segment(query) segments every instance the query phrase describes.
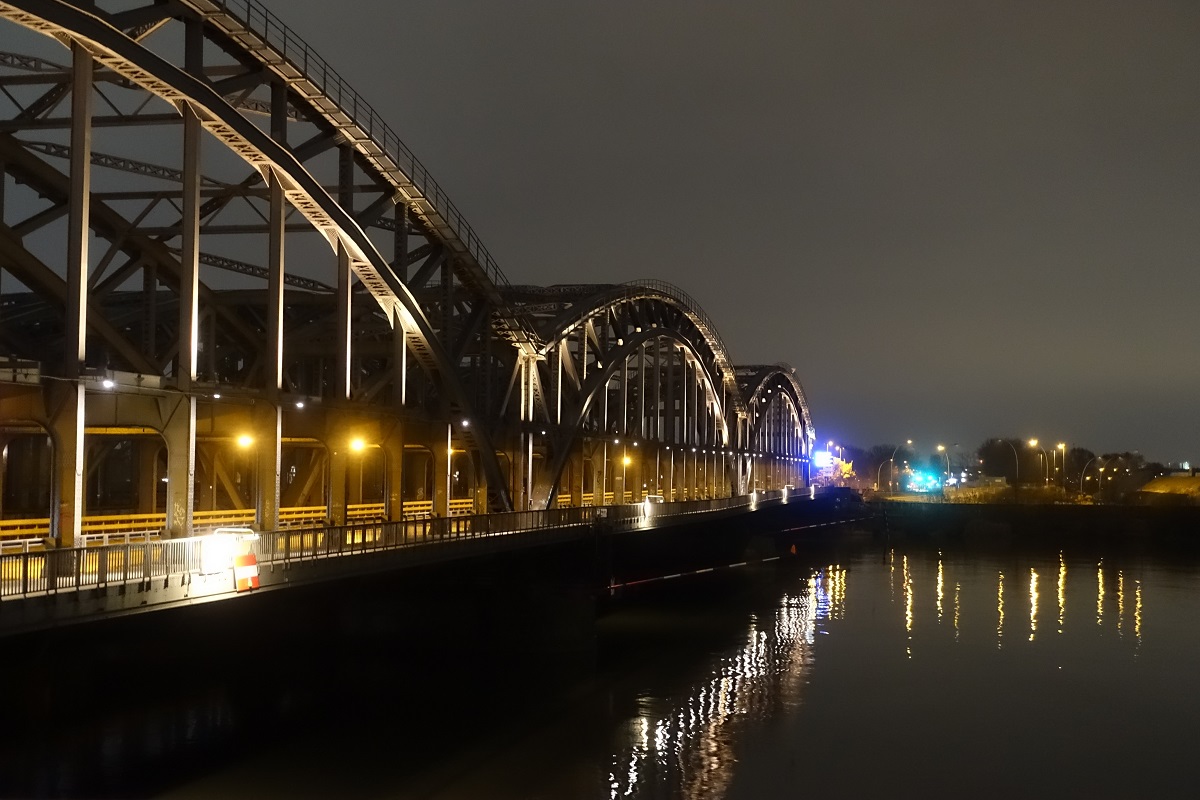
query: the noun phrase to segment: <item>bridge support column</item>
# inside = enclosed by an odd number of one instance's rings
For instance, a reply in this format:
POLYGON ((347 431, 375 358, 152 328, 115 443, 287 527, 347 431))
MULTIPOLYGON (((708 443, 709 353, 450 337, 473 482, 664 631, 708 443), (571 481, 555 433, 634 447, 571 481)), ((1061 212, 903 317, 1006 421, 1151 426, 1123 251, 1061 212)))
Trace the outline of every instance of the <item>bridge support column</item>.
POLYGON ((88 304, 90 198, 91 184, 92 100, 93 59, 80 43, 73 43, 72 48, 70 190, 66 250, 66 284, 63 376, 73 381, 51 391, 54 399, 50 422, 54 443, 55 473, 51 531, 59 547, 74 547, 80 531, 83 501, 85 403, 83 385, 78 380, 85 363, 88 304))
POLYGON ((449 423, 445 425, 445 440, 432 446, 434 469, 434 483, 433 512, 435 516, 449 517, 450 482, 452 454, 452 427, 449 423))
POLYGON ((344 441, 345 436, 334 439, 330 444, 329 457, 329 477, 327 518, 332 525, 346 525, 347 504, 348 442, 344 441))
POLYGON ((385 507, 386 519, 390 521, 401 521, 403 517, 404 444, 401 423, 395 422, 381 443, 383 449, 386 493, 385 497, 386 509, 385 507))
MULTIPOLYGON (((626 479, 629 466, 622 463, 614 466, 613 485, 613 502, 618 505, 625 503, 626 479)), ((618 459, 628 457, 618 455, 618 459)))
POLYGON ((167 468, 166 527, 169 536, 178 537, 192 535, 192 516, 195 500, 196 428, 196 400, 192 395, 161 401, 171 405, 164 416, 168 419, 163 432, 167 450, 167 468))
POLYGON ((279 529, 282 419, 280 406, 271 403, 260 401, 255 404, 253 412, 253 427, 255 432, 256 474, 255 486, 257 498, 256 507, 257 524, 260 530, 275 530, 279 529))
POLYGON ((574 507, 580 507, 583 503, 583 484, 584 480, 583 471, 585 463, 583 459, 582 452, 569 457, 573 468, 570 471, 571 479, 571 483, 569 487, 565 487, 568 492, 570 500, 570 505, 574 507))
POLYGON ((137 501, 136 512, 143 514, 154 513, 157 509, 157 496, 159 480, 158 469, 158 455, 163 443, 158 437, 140 437, 137 441, 137 501))
POLYGON ((52 509, 51 532, 60 548, 76 546, 81 527, 84 499, 83 483, 84 467, 84 391, 81 384, 74 382, 50 387, 54 399, 50 421, 54 445, 54 480, 52 486, 54 500, 52 509))
POLYGON ((593 494, 592 505, 598 507, 604 505, 605 485, 605 471, 604 467, 607 456, 607 445, 604 441, 600 446, 594 450, 591 461, 593 478, 593 494))

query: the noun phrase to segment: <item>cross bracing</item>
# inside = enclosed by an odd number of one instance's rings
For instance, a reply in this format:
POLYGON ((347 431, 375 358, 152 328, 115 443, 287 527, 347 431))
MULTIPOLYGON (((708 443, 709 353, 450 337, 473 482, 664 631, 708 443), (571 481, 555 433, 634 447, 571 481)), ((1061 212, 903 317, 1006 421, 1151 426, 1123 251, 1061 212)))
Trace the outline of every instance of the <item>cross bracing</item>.
MULTIPOLYGON (((0 71, 0 363, 30 366, 0 371, 0 445, 38 459, 35 438, 45 436, 54 462, 46 487, 24 486, 17 495, 59 497, 50 513, 57 539, 72 542, 88 508, 129 495, 139 509, 163 510, 169 534, 189 532, 197 509, 252 505, 260 526, 270 526, 297 503, 312 503, 334 521, 367 508, 394 519, 416 508, 431 513, 589 504, 665 492, 673 497, 719 497, 757 487, 756 459, 780 456, 775 482, 801 482, 812 436, 806 402, 790 367, 772 373, 792 388, 768 413, 753 404, 711 318, 681 289, 654 280, 616 285, 512 286, 442 189, 363 98, 269 12, 256 3, 185 0, 146 2, 0 1, 7 36, 0 71), (132 470, 141 488, 117 491, 112 475, 132 470), (798 440, 782 434, 787 419, 804 431, 798 440), (136 451, 136 468, 110 468, 136 451), (610 438, 626 444, 615 463, 610 438)), ((0 515, 20 510, 0 494, 0 515)))

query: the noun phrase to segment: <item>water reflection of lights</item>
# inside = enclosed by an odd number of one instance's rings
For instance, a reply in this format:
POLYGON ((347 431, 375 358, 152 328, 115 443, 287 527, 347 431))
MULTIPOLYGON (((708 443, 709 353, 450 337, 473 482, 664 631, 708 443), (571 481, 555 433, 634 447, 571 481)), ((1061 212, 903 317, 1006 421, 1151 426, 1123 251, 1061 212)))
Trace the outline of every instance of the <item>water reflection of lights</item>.
POLYGON ((908 557, 904 555, 903 560, 903 585, 905 601, 905 620, 907 636, 906 649, 906 655, 911 659, 912 651, 913 609, 913 589, 911 576, 909 568, 908 557))
POLYGON ((752 617, 743 646, 716 661, 708 679, 693 686, 692 693, 664 712, 654 714, 655 700, 643 697, 638 716, 629 721, 625 748, 613 754, 609 776, 610 799, 638 795, 660 796, 668 786, 671 795, 686 798, 719 798, 727 792, 736 762, 731 745, 739 719, 753 722, 771 712, 777 703, 790 704, 797 702, 807 678, 818 621, 844 613, 847 572, 838 565, 811 575, 804 593, 784 596, 769 626, 752 617))
POLYGON ((1058 613, 1058 633, 1062 635, 1065 615, 1065 591, 1067 570, 1062 552, 1060 550, 1059 557, 1059 567, 1057 587, 1058 613))
POLYGON ((1134 621, 1134 631, 1136 644, 1140 647, 1142 635, 1142 589, 1140 581, 1135 581, 1135 598, 1134 621))
POLYGON ((936 599, 937 616, 939 624, 942 622, 943 616, 944 573, 944 567, 940 551, 939 550, 937 568, 936 599))
POLYGON ((1030 573, 1029 596, 1030 594, 1030 625, 1029 642, 1034 641, 1037 628, 1037 623, 1038 601, 1039 597, 1038 588, 1038 576, 1036 571, 1031 568, 1030 573))
POLYGON ((1117 624, 1118 636, 1123 638, 1124 620, 1124 578, 1123 571, 1118 570, 1117 593, 1117 603, 1118 611, 1117 624))
POLYGON ((954 628, 955 642, 959 641, 960 603, 960 596, 961 586, 960 582, 955 584, 954 601, 954 618, 953 622, 954 628))
MULTIPOLYGON (((1064 553, 1059 551, 1056 565, 1053 560, 1031 566, 1013 566, 993 572, 994 641, 997 649, 1003 649, 1007 632, 1011 648, 1014 634, 1032 643, 1044 641, 1046 631, 1054 629, 1061 635, 1066 631, 1066 608, 1068 604, 1068 564, 1064 553), (1006 591, 1015 590, 1028 595, 1028 634, 1024 630, 1024 597, 1006 597, 1006 591), (1046 583, 1052 574, 1055 580, 1052 596, 1046 583), (1044 612, 1041 607, 1043 600, 1054 605, 1044 612), (1026 569, 1029 575, 1027 585, 1024 577, 1026 569), (1022 618, 1012 619, 1014 612, 1022 618), (1011 628, 1015 620, 1019 629, 1011 628)), ((955 562, 939 551, 935 563, 932 553, 927 560, 900 552, 895 555, 895 587, 903 591, 903 617, 906 657, 912 658, 920 637, 929 635, 933 628, 921 628, 916 619, 917 615, 936 612, 939 624, 953 613, 954 642, 970 642, 969 634, 973 619, 972 611, 978 597, 972 590, 979 585, 975 579, 958 582, 955 562), (933 602, 927 606, 915 600, 930 590, 933 602)), ((1118 569, 1102 561, 1095 564, 1096 624, 1114 626, 1118 635, 1140 647, 1144 622, 1142 588, 1129 569, 1118 569)), ((1076 581, 1090 582, 1086 568, 1081 574, 1075 566, 1076 581)), ((1086 623, 1082 616, 1076 624, 1086 623)))
POLYGON ((997 604, 998 615, 997 632, 997 647, 1001 649, 1002 643, 1004 616, 1004 574, 1000 571, 998 579, 997 604))

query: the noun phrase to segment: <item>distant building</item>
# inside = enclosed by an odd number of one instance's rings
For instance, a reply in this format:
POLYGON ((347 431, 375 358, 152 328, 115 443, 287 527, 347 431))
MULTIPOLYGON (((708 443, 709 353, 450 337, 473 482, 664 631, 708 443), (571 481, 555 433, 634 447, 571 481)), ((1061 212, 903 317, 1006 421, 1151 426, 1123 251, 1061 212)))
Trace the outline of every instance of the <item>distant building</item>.
POLYGON ((1171 505, 1200 504, 1200 478, 1193 469, 1186 472, 1179 472, 1154 478, 1136 491, 1132 498, 1134 503, 1142 505, 1171 505))

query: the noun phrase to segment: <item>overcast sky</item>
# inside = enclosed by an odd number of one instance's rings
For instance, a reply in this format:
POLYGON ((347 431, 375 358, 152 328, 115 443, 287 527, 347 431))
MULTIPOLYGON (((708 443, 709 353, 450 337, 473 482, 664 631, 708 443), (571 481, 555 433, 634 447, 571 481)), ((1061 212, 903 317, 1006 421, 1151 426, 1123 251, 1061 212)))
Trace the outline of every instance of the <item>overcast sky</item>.
POLYGON ((863 446, 912 438, 930 450, 940 442, 974 450, 988 435, 1032 437, 1102 450, 1139 450, 1152 460, 1200 462, 1200 263, 1200 4, 1192 0, 1029 2, 798 0, 767 2, 360 0, 274 0, 269 4, 375 106, 453 198, 513 283, 547 284, 662 278, 690 292, 715 321, 736 363, 789 362, 804 383, 820 440, 863 446))

